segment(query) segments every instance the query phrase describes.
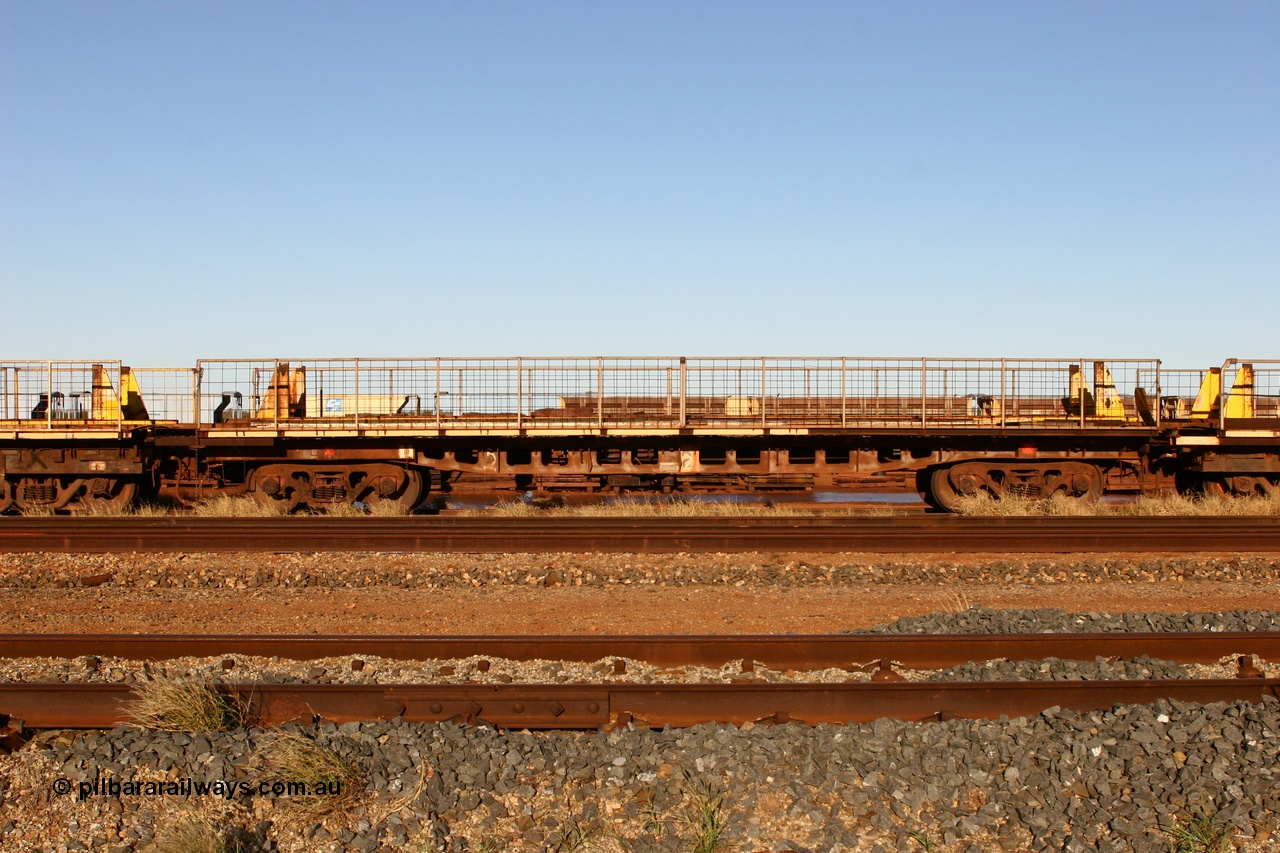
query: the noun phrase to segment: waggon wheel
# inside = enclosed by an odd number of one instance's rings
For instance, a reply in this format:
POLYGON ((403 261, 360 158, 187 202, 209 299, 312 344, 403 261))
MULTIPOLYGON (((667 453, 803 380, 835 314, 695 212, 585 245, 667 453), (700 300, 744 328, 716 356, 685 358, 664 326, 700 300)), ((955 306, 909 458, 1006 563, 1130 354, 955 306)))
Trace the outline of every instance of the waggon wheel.
POLYGON ((932 502, 939 508, 949 512, 958 512, 961 494, 952 481, 952 469, 948 467, 934 469, 929 480, 930 487, 929 492, 932 497, 932 502))
POLYGON ((425 493, 423 476, 420 471, 389 465, 371 466, 361 484, 363 493, 359 498, 372 512, 387 511, 391 514, 400 513, 409 513, 422 499, 425 493))
POLYGON ((94 513, 113 513, 122 512, 129 507, 136 495, 138 488, 137 483, 113 478, 90 478, 85 480, 83 490, 76 501, 69 504, 69 508, 94 513))
POLYGON ((0 476, 0 514, 10 511, 14 507, 13 492, 14 491, 12 483, 6 479, 0 476))
POLYGON ((932 469, 921 469, 916 472, 915 477, 915 483, 917 492, 923 501, 931 508, 937 510, 942 510, 943 508, 937 500, 932 491, 931 480, 934 470, 932 469))
POLYGON ((302 490, 287 466, 269 465, 254 470, 248 481, 246 491, 262 506, 280 513, 292 512, 302 501, 302 490))
POLYGON ((1074 500, 1095 501, 1101 498, 1104 490, 1102 472, 1096 465, 1072 462, 1063 464, 1059 470, 1054 471, 1052 465, 1046 473, 1046 482, 1045 491, 1046 495, 1059 494, 1074 500))

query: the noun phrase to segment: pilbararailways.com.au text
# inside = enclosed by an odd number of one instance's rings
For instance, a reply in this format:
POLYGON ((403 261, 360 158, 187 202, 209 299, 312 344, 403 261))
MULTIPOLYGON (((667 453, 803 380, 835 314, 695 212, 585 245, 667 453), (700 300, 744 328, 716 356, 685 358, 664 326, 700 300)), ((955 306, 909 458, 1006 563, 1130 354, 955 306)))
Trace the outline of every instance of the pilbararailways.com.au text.
POLYGON ((78 801, 94 797, 176 797, 215 796, 227 800, 237 797, 271 796, 308 797, 337 797, 342 795, 343 785, 342 780, 329 780, 312 783, 277 780, 266 780, 259 782, 217 780, 206 782, 185 778, 167 781, 136 781, 97 776, 93 779, 74 782, 62 777, 54 780, 52 787, 55 794, 62 796, 75 793, 78 801))

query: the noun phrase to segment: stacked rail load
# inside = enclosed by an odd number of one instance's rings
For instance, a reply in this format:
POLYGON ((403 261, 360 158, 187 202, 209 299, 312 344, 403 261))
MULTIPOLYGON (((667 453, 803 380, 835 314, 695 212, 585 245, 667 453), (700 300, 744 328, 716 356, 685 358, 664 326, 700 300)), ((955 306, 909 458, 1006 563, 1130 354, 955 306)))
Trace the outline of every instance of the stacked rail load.
POLYGON ((1280 361, 1234 360, 1208 370, 1165 370, 1156 359, 630 358, 543 358, 199 360, 193 369, 132 369, 117 362, 0 362, 0 513, 120 509, 139 497, 164 493, 187 503, 240 492, 283 510, 388 502, 410 510, 434 492, 468 489, 694 492, 916 489, 932 506, 953 511, 961 495, 1098 497, 1104 494, 1169 489, 1241 494, 1280 489, 1280 361))

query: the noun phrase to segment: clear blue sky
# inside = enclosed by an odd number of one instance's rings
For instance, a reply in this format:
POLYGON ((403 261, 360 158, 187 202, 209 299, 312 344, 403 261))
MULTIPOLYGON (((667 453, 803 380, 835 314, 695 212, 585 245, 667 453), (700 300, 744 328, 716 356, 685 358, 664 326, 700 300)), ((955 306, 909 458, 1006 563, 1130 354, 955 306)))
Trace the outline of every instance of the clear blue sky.
POLYGON ((851 355, 1160 357, 1171 367, 1215 364, 1230 356, 1280 358, 1280 2, 318 2, 0 2, 0 358, 111 358, 138 366, 191 365, 197 357, 540 355, 851 355))

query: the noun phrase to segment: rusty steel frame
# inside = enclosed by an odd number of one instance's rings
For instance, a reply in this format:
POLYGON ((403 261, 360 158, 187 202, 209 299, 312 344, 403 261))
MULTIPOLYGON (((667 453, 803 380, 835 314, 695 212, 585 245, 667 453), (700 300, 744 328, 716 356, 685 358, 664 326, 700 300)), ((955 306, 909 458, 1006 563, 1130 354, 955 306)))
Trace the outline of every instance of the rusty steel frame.
POLYGON ((876 518, 793 517, 771 518, 467 518, 450 517, 354 518, 292 517, 274 518, 165 518, 41 517, 0 519, 0 552, 98 552, 235 551, 562 552, 644 553, 778 551, 894 553, 1030 553, 1071 552, 1179 553, 1189 551, 1280 552, 1280 517, 996 517, 968 518, 947 515, 876 518))

